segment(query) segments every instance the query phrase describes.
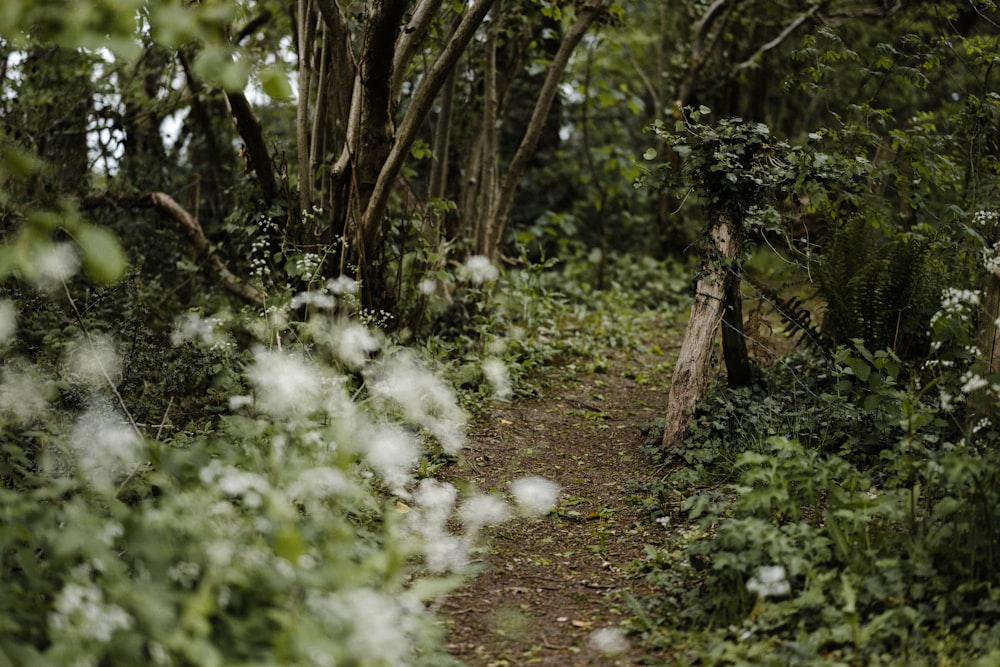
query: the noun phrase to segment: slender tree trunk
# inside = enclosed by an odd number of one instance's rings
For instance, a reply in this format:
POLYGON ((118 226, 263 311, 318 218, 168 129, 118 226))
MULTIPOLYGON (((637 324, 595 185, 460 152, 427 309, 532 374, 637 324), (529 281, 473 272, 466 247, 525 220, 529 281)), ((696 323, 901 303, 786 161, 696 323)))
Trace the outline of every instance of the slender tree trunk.
POLYGON ((710 243, 697 285, 688 326, 685 332, 672 380, 665 419, 665 429, 662 443, 665 448, 679 445, 686 435, 688 420, 697 403, 703 398, 709 377, 711 355, 720 324, 724 320, 729 272, 728 266, 736 259, 738 251, 738 236, 737 223, 730 212, 722 211, 715 216, 709 235, 710 243))
POLYGON ((508 166, 495 201, 495 205, 486 222, 485 242, 478 248, 478 253, 492 258, 496 256, 506 225, 518 184, 536 150, 564 73, 572 54, 590 27, 604 9, 601 1, 592 1, 578 7, 576 19, 566 35, 550 65, 523 138, 508 166))
POLYGON ((980 335, 979 345, 984 365, 984 373, 993 374, 1000 372, 1000 323, 1000 281, 1000 267, 995 266, 988 277, 984 302, 980 335))

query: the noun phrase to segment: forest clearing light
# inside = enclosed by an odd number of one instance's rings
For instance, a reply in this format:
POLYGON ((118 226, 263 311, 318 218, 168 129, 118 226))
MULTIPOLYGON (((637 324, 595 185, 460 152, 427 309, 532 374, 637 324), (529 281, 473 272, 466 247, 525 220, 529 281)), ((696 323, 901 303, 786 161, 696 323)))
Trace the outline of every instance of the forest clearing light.
POLYGON ((518 479, 511 483, 510 490, 522 514, 531 517, 542 516, 554 508, 557 504, 561 489, 560 484, 539 476, 529 476, 518 479))

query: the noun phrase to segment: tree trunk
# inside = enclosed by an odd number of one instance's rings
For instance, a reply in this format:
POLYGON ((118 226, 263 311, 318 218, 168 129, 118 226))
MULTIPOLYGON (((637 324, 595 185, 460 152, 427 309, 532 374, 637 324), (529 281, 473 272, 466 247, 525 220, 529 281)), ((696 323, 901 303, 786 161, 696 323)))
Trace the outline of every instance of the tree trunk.
POLYGON ((729 271, 728 266, 738 255, 738 231, 732 213, 725 211, 715 216, 709 235, 710 244, 697 285, 688 326, 685 332, 672 380, 665 419, 665 429, 662 443, 665 448, 679 445, 686 435, 688 419, 696 404, 703 398, 709 375, 711 355, 715 339, 724 316, 729 271))
POLYGON ((1000 268, 995 266, 988 277, 984 303, 979 345, 984 365, 983 374, 992 374, 1000 372, 1000 327, 998 323, 1000 319, 1000 268))

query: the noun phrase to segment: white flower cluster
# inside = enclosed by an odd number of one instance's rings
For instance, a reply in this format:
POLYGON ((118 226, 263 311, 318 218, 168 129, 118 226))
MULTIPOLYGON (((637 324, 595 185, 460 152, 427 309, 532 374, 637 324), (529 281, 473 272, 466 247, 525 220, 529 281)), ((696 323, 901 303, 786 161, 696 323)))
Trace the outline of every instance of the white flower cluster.
POLYGON ((787 579, 785 567, 781 565, 759 566, 757 571, 746 583, 746 589, 762 598, 773 597, 783 597, 789 595, 791 591, 790 584, 787 579))
POLYGON ((984 228, 990 228, 997 224, 1000 214, 996 211, 981 210, 974 213, 972 219, 972 224, 984 228))
POLYGON ((120 372, 120 359, 113 339, 106 335, 96 334, 88 338, 80 338, 68 344, 64 356, 63 365, 69 376, 93 387, 106 386, 108 382, 115 383, 120 372))
POLYGON ((217 460, 213 460, 199 471, 199 478, 204 484, 217 486, 222 492, 230 496, 242 498, 248 507, 258 507, 262 504, 263 496, 267 495, 270 489, 268 481, 259 474, 241 470, 231 465, 224 465, 217 460))
POLYGON ((247 376, 256 391, 256 405, 262 411, 275 416, 310 413, 318 408, 322 397, 322 381, 316 366, 295 355, 258 347, 254 353, 254 361, 247 371, 247 376))
POLYGON ((70 435, 70 443, 76 457, 78 467, 96 487, 106 487, 114 483, 117 478, 129 473, 140 463, 142 451, 142 443, 137 433, 125 420, 110 412, 94 409, 83 414, 77 421, 70 435))
POLYGON ((522 514, 531 517, 541 516, 554 509, 558 501, 561 489, 558 483, 538 476, 529 476, 513 481, 510 487, 511 492, 522 514))
POLYGON ((453 454, 458 452, 464 444, 465 438, 464 432, 467 416, 457 403, 453 392, 444 382, 419 363, 412 351, 404 350, 382 361, 370 373, 369 386, 373 395, 391 401, 401 408, 406 420, 423 428, 435 437, 445 451, 453 454))
POLYGON ((612 656, 624 653, 629 649, 629 643, 625 635, 624 631, 619 628, 601 628, 591 633, 588 638, 588 644, 591 648, 604 655, 612 656))
POLYGON ((229 343, 219 330, 223 322, 221 318, 215 317, 204 317, 195 312, 188 312, 178 317, 174 324, 174 328, 171 334, 171 342, 175 347, 188 342, 192 342, 206 348, 216 348, 225 346, 229 343))
POLYGON ((92 583, 80 584, 71 582, 65 585, 56 598, 54 612, 50 614, 49 621, 50 628, 56 631, 68 633, 85 640, 94 640, 101 643, 108 643, 116 631, 129 629, 133 623, 132 617, 123 609, 117 605, 105 603, 102 590, 92 583))
POLYGON ((493 390, 493 395, 496 400, 503 401, 509 401, 513 395, 513 387, 510 375, 507 366, 499 359, 495 358, 491 358, 483 361, 483 371, 486 378, 493 390))
MULTIPOLYGON (((368 588, 358 588, 336 593, 312 592, 306 599, 306 608, 319 619, 332 637, 344 637, 351 664, 372 665, 402 665, 409 664, 422 616, 426 613, 422 604, 410 594, 392 595, 368 588)), ((332 665, 335 661, 325 663, 332 665)))
POLYGON ((499 278, 499 270, 493 264, 489 258, 483 255, 473 255, 467 258, 462 271, 469 280, 476 285, 494 281, 499 278))

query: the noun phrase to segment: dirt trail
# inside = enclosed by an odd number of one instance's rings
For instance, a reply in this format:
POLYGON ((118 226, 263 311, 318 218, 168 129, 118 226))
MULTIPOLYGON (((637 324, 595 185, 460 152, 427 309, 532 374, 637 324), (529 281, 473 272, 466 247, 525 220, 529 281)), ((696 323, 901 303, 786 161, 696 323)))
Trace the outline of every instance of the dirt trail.
POLYGON ((631 613, 622 591, 642 596, 644 583, 625 572, 630 562, 643 556, 644 544, 657 544, 660 527, 642 507, 638 485, 659 475, 655 464, 642 451, 641 427, 663 413, 675 349, 664 353, 654 344, 651 351, 612 351, 604 372, 587 373, 571 367, 555 371, 534 398, 496 406, 472 426, 465 463, 453 470, 455 483, 473 482, 480 490, 506 492, 510 482, 526 475, 539 475, 556 481, 563 487, 558 513, 535 520, 518 520, 491 531, 488 549, 482 556, 482 574, 444 601, 442 610, 448 624, 450 653, 472 667, 534 665, 633 665, 659 662, 635 647, 610 658, 591 647, 590 641, 593 631, 616 626, 631 613))

